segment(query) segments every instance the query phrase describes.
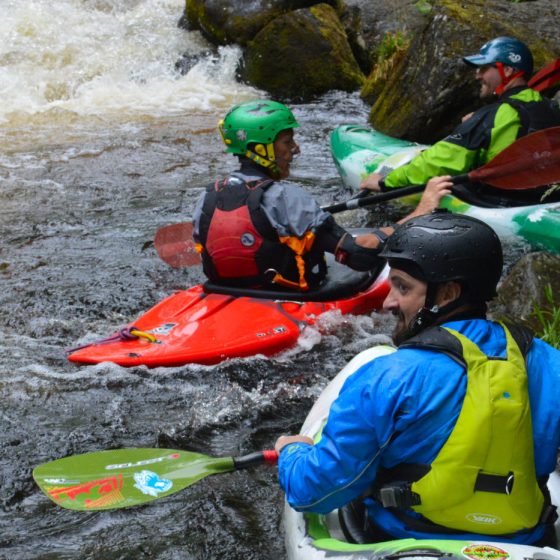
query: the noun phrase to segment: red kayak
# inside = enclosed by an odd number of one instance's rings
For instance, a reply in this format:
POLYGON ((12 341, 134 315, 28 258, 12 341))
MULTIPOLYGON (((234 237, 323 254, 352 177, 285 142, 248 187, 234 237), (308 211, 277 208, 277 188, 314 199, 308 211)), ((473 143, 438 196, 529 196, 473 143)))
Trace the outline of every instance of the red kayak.
POLYGON ((118 333, 109 338, 72 351, 67 358, 74 362, 92 364, 103 362, 113 362, 122 366, 177 366, 189 363, 214 364, 229 358, 252 356, 258 354, 270 356, 295 345, 304 328, 315 323, 319 316, 330 311, 337 310, 344 314, 366 314, 380 308, 389 289, 386 267, 380 271, 357 272, 330 260, 328 278, 318 290, 304 293, 269 291, 250 289, 229 288, 208 283, 177 292, 165 299, 118 333))

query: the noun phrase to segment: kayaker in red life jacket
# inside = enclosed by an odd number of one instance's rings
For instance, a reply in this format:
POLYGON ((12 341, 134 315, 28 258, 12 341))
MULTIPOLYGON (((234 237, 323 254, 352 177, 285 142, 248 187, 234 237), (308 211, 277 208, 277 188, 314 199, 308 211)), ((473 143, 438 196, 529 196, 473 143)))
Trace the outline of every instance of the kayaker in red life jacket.
MULTIPOLYGON (((335 222, 332 216, 321 209, 313 197, 301 188, 284 180, 289 176, 291 163, 300 150, 294 139, 294 128, 300 127, 291 110, 283 104, 268 100, 254 100, 234 106, 218 125, 227 152, 238 156, 241 169, 209 185, 198 201, 193 216, 194 227, 193 236, 202 258, 204 272, 212 282, 241 287, 266 287, 281 286, 303 291, 317 287, 327 274, 324 252, 334 253, 336 260, 354 269, 364 271, 376 267, 382 243, 393 231, 393 227, 384 227, 354 238, 335 222)), ((410 217, 428 212, 437 206, 442 196, 449 193, 450 182, 437 181, 427 189, 420 204, 410 217)))
POLYGON ((326 513, 339 508, 348 538, 356 542, 373 542, 405 538, 430 539, 486 540, 555 546, 555 514, 546 485, 548 475, 555 470, 560 439, 560 351, 533 336, 527 328, 486 321, 486 302, 493 297, 502 271, 502 249, 498 237, 488 225, 472 217, 435 210, 432 214, 412 219, 397 228, 380 254, 389 262, 391 289, 383 305, 398 318, 393 338, 399 350, 374 359, 349 376, 331 408, 318 443, 303 435, 277 438, 279 480, 290 506, 299 511, 326 513))
POLYGON ((464 57, 462 61, 476 68, 475 79, 480 82, 480 98, 485 99, 497 96, 497 101, 463 117, 462 121, 449 136, 423 151, 408 163, 391 171, 386 176, 375 172, 362 181, 360 188, 378 191, 385 188, 427 183, 431 177, 442 175, 459 175, 486 164, 517 139, 532 132, 560 125, 560 110, 557 104, 544 97, 538 92, 528 87, 527 83, 533 72, 533 58, 530 49, 518 39, 507 37, 498 37, 483 45, 478 54, 464 57))

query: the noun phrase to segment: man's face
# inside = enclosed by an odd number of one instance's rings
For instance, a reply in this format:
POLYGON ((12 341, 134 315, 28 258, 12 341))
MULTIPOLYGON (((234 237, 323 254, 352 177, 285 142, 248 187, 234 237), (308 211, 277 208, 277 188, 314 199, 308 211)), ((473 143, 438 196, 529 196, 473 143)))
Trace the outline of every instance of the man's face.
POLYGON ((279 178, 283 179, 288 177, 290 173, 290 165, 294 156, 300 152, 299 146, 294 140, 294 134, 293 129, 287 129, 280 132, 277 136, 273 144, 276 161, 279 172, 279 178))
POLYGON ((426 297, 427 287, 426 283, 415 278, 402 270, 391 268, 389 273, 390 287, 390 291, 383 303, 383 309, 390 312, 397 317, 397 324, 393 332, 393 340, 396 342, 401 339, 401 335, 406 331, 410 323, 419 310, 424 306, 426 297))
POLYGON ((483 99, 492 96, 494 92, 501 84, 502 80, 498 70, 494 65, 483 65, 476 68, 475 79, 480 82, 480 98, 483 99))

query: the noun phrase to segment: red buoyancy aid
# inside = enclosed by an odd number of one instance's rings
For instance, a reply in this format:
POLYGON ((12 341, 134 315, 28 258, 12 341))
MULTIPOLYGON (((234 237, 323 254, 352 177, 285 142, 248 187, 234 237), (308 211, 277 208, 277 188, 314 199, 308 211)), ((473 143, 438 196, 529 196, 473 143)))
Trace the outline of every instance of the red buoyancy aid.
POLYGON ((205 274, 212 282, 243 287, 263 285, 272 283, 303 290, 309 289, 309 282, 315 284, 327 274, 323 254, 313 250, 314 235, 310 232, 301 240, 294 238, 280 238, 263 211, 261 201, 264 193, 274 182, 268 179, 248 183, 235 175, 208 187, 202 209, 199 228, 200 250, 205 274), (311 268, 319 270, 312 274, 311 268))

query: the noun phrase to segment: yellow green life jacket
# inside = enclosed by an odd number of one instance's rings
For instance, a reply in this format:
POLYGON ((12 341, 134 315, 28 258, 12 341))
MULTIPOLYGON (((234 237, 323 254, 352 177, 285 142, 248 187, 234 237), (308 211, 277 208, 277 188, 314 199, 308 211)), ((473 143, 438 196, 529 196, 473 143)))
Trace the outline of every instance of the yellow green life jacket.
MULTIPOLYGON (((413 339, 402 346, 423 347, 438 349, 460 344, 459 362, 465 365, 468 377, 466 393, 456 425, 427 472, 406 488, 411 500, 407 503, 394 503, 389 505, 408 506, 435 525, 457 531, 493 535, 504 535, 532 528, 540 521, 546 501, 536 478, 531 416, 528 392, 527 375, 524 356, 511 332, 503 325, 507 343, 505 358, 486 356, 471 340, 454 330, 438 328, 436 337, 428 333, 428 341, 438 339, 438 344, 423 343, 413 339), (454 339, 450 345, 447 333, 454 339)), ((452 357, 453 352, 446 352, 452 357)))

